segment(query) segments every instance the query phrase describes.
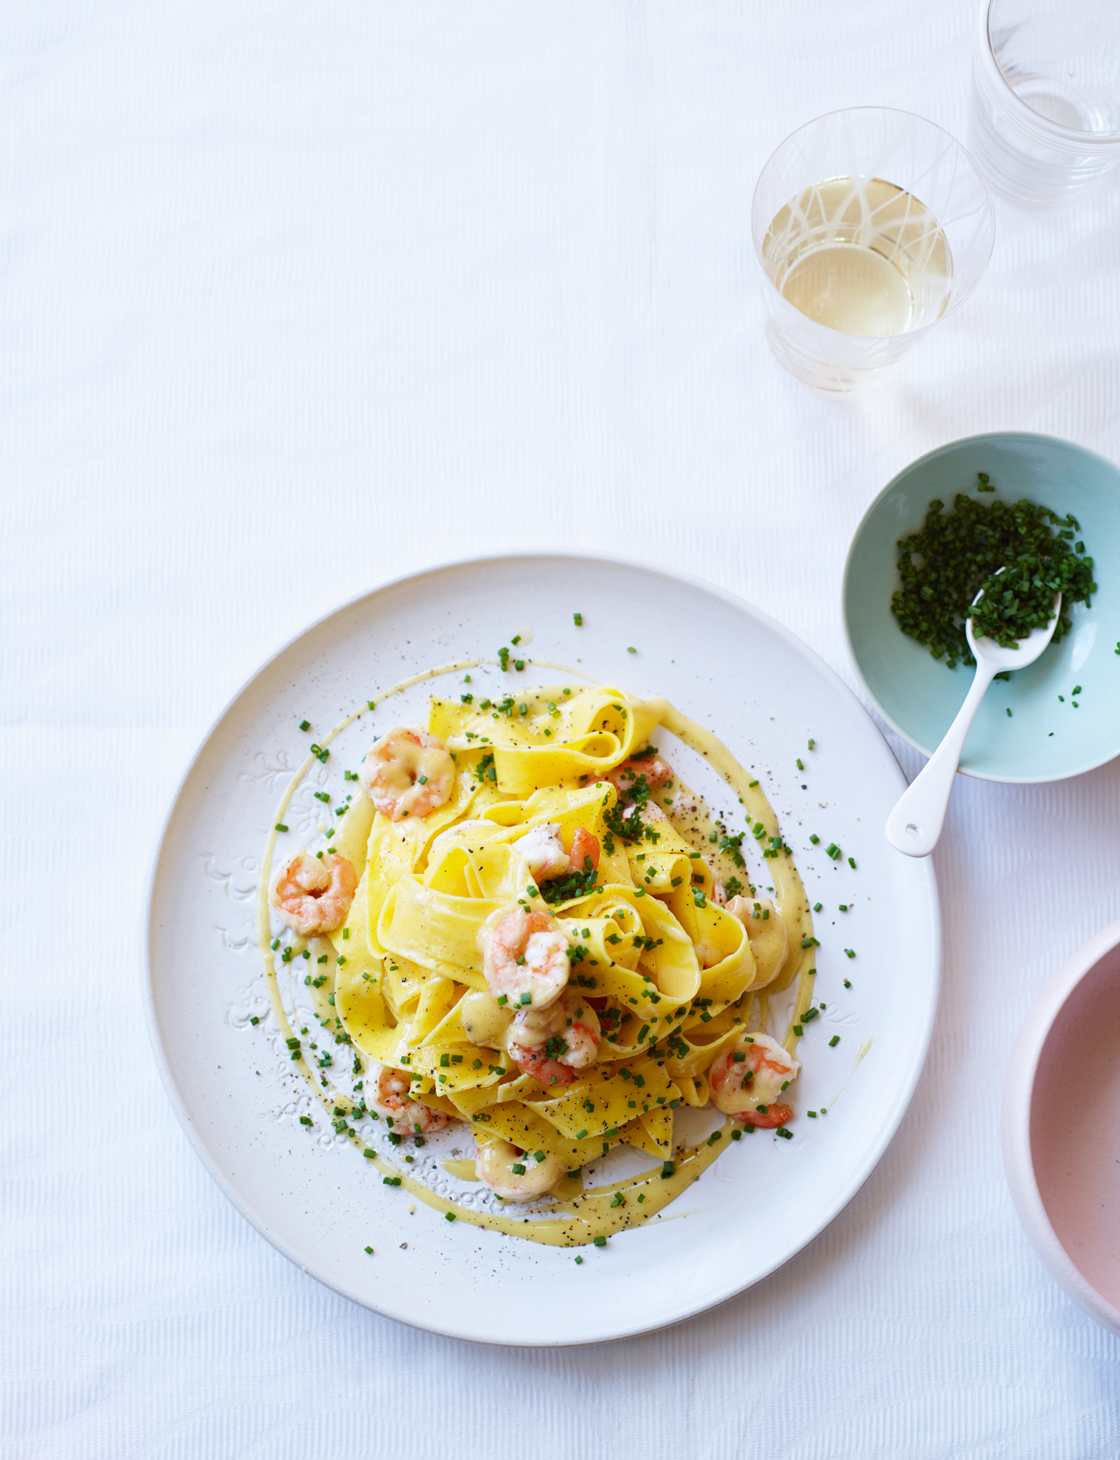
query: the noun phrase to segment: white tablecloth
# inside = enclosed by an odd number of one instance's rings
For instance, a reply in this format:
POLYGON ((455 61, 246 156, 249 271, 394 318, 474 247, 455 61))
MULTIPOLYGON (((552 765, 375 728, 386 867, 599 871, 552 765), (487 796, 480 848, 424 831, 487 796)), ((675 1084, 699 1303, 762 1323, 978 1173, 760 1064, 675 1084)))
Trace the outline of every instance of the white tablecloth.
MULTIPOLYGON (((142 1012, 141 928, 146 868, 177 778, 214 715, 260 662, 307 621, 379 581, 446 559, 527 545, 608 551, 708 578, 775 613, 853 683, 841 636, 838 588, 846 546, 865 504, 909 460, 951 439, 987 429, 1036 429, 1120 457, 1120 173, 1060 211, 1031 214, 999 203, 995 255, 980 292, 882 383, 853 398, 819 395, 783 374, 767 352, 747 223, 753 181, 776 142, 811 115, 858 102, 904 106, 964 135, 973 0, 593 1, 545 4, 122 0, 9 0, 0 13, 0 453, 3 501, 2 797, 7 928, 2 1037, 4 1243, 0 1450, 16 1457, 488 1457, 840 1457, 1097 1460, 1120 1453, 1119 1345, 1065 1299, 1027 1246, 1005 1188, 997 1137, 1001 1078, 1020 1019, 1061 960, 1120 911, 1117 765, 1060 784, 1017 788, 960 779, 935 860, 945 912, 944 992, 928 1066, 898 1137, 860 1195, 815 1244, 751 1292, 673 1329, 591 1350, 486 1350, 401 1327, 325 1291, 275 1253, 216 1190, 175 1122, 152 1064, 142 1012)), ((909 775, 921 759, 891 739, 909 775)))

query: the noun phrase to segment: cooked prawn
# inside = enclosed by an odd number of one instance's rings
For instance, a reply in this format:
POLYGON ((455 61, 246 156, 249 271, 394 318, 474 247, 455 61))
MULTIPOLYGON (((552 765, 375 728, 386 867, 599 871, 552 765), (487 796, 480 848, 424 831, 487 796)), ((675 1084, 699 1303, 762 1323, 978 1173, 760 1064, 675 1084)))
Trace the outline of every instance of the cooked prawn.
POLYGON ((519 1147, 503 1140, 486 1141, 479 1146, 475 1162, 477 1175, 488 1188, 504 1200, 522 1202, 534 1200, 549 1191, 565 1173, 565 1169, 557 1157, 551 1154, 523 1152, 519 1147))
POLYGON ((600 845, 598 839, 582 826, 576 827, 572 838, 571 853, 565 850, 561 837, 560 823, 541 823, 531 829, 513 844, 539 887, 542 882, 573 872, 582 873, 599 865, 600 845))
POLYGON ((571 872, 584 872, 598 868, 600 857, 600 844, 598 838, 582 826, 577 826, 574 831, 568 869, 571 872))
POLYGON ((756 982, 773 978, 784 964, 788 953, 789 941, 786 925, 772 901, 767 898, 748 898, 736 896, 726 903, 726 911, 743 923, 750 941, 756 965, 756 982))
POLYGON ((370 1107, 380 1113, 395 1136, 406 1139, 440 1129, 448 1123, 450 1118, 445 1113, 408 1098, 410 1083, 408 1075, 390 1066, 372 1062, 368 1073, 373 1079, 374 1096, 369 1101, 370 1107))
POLYGON ((507 1006, 499 1006, 487 990, 470 990, 461 999, 458 1006, 459 1015, 467 1039, 475 1045, 496 1047, 513 1019, 513 1011, 507 1006))
POLYGON ((543 1010, 528 1008, 517 1015, 508 1031, 507 1052, 520 1069, 546 1085, 567 1085, 575 1079, 578 1071, 595 1062, 601 1038, 601 1026, 595 1010, 588 1001, 568 990, 560 1000, 543 1010))
POLYGON ((395 821, 411 815, 422 818, 446 803, 452 792, 456 774, 454 762, 442 741, 422 730, 395 726, 375 741, 364 758, 359 774, 362 787, 377 809, 395 821))
POLYGON ((511 909, 491 915, 480 931, 479 940, 483 952, 485 977, 491 994, 511 1007, 545 1009, 561 996, 568 980, 570 969, 568 938, 555 918, 542 911, 530 912, 516 903, 511 909))
POLYGON ((606 777, 621 795, 625 795, 632 791, 639 779, 644 777, 647 786, 652 790, 662 785, 673 777, 674 773, 671 766, 657 754, 651 756, 633 757, 624 761, 606 773, 606 777))
POLYGON ((313 856, 305 850, 299 852, 280 872, 270 893, 270 901, 286 922, 304 936, 310 937, 334 931, 344 922, 349 911, 357 883, 355 871, 349 860, 335 852, 313 856))
POLYGON ((514 842, 513 846, 537 883, 554 878, 567 872, 569 864, 569 856, 561 841, 561 828, 559 823, 539 823, 514 842))
POLYGON ((763 1033, 742 1036, 736 1045, 717 1059, 708 1072, 712 1102, 725 1114, 762 1129, 774 1129, 785 1125, 793 1116, 792 1106, 775 1102, 799 1073, 800 1063, 775 1040, 763 1033))

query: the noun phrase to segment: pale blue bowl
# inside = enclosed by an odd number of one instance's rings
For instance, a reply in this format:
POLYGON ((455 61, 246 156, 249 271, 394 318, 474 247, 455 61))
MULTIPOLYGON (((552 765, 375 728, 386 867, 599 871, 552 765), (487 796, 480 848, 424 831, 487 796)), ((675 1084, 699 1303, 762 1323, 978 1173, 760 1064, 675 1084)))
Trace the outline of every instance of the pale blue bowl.
POLYGON ((844 576, 843 606, 848 647, 856 673, 879 713, 911 745, 929 757, 943 738, 967 693, 974 671, 962 664, 952 671, 899 629, 889 603, 899 585, 896 540, 921 527, 931 499, 940 498, 949 508, 958 491, 973 494, 978 472, 986 472, 997 491, 985 500, 1026 498, 1077 518, 1099 587, 1089 606, 1072 606, 1072 632, 1031 666, 991 686, 973 722, 959 766, 964 773, 1001 782, 1047 782, 1079 774, 1120 756, 1120 489, 1120 467, 1076 445, 1049 437, 1013 432, 971 437, 949 444, 912 463, 889 484, 868 509, 851 543, 844 576))

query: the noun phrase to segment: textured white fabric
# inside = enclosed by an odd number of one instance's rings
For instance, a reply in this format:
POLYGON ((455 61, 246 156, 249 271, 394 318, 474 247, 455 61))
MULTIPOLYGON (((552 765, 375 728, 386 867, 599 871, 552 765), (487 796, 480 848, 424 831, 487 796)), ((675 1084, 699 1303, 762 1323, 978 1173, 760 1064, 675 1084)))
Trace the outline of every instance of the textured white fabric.
MULTIPOLYGON (((781 372, 766 348, 747 220, 753 182, 773 146, 806 118, 845 104, 880 103, 912 109, 964 135, 973 0, 685 0, 524 3, 7 0, 0 13, 0 446, 3 531, 0 786, 7 927, 0 1062, 5 1314, 0 1352, 0 1449, 8 1460, 486 1456, 488 1460, 648 1457, 897 1460, 1095 1460, 1120 1453, 1119 1345, 1064 1299, 1027 1246, 1005 1188, 997 1139, 1002 1070, 1023 1014, 1062 959, 1120 911, 1117 765, 1056 785, 1017 788, 960 780, 936 859, 945 919, 944 993, 928 1067, 896 1141, 859 1196, 816 1243, 752 1292, 672 1330, 593 1350, 483 1350, 395 1325, 326 1292, 281 1259, 225 1201, 189 1149, 155 1076, 140 1008, 144 872, 177 779, 205 727, 258 663, 313 616, 383 579, 444 559, 527 545, 608 550, 708 578, 770 610, 852 681, 842 642, 838 593, 846 545, 864 507, 896 470, 929 448, 982 429, 1037 429, 1120 457, 1120 173, 1058 212, 1031 214, 999 203, 993 264, 976 297, 880 385, 849 399, 816 394, 781 372)), ((920 758, 892 741, 910 775, 920 758)))

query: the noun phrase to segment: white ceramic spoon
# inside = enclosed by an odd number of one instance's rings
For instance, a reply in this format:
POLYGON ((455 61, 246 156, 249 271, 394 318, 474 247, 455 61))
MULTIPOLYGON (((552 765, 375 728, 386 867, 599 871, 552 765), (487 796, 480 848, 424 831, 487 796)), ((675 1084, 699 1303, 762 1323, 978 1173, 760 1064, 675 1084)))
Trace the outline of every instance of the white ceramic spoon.
MULTIPOLYGON (((912 857, 926 856, 932 852, 940 836, 957 767, 973 718, 988 687, 997 673, 1026 667, 1038 658, 1050 642, 1058 621, 1062 597, 1057 594, 1052 616, 1046 627, 1036 628, 1013 648, 1002 648, 989 636, 974 638, 972 616, 966 622, 966 639, 977 661, 975 676, 965 700, 939 747, 896 804, 886 823, 886 837, 894 848, 912 857)), ((982 590, 973 601, 973 607, 982 595, 982 590)))

